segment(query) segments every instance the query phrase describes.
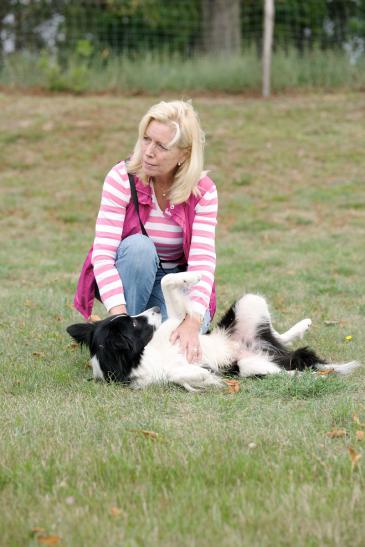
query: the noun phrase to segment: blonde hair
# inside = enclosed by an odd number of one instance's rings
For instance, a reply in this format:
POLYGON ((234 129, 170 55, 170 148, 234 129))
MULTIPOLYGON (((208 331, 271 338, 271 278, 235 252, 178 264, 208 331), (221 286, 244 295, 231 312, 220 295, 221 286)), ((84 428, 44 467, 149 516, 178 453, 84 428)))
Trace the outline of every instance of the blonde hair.
POLYGON ((139 125, 138 139, 135 145, 133 153, 128 163, 128 171, 136 175, 147 185, 149 181, 142 168, 142 158, 141 143, 149 124, 153 120, 175 127, 176 132, 168 147, 176 146, 182 150, 186 151, 186 158, 176 170, 173 183, 168 195, 170 201, 176 204, 186 201, 192 193, 198 195, 198 183, 204 174, 203 170, 205 137, 200 125, 198 115, 190 102, 180 101, 167 102, 163 101, 151 107, 143 117, 139 125))

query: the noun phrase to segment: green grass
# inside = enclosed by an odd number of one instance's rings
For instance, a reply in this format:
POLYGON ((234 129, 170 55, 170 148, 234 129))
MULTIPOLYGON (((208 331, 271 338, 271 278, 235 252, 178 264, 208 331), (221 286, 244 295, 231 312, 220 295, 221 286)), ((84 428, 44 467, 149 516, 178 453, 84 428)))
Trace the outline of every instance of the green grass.
MULTIPOLYGON (((191 395, 175 387, 155 387, 139 393, 116 385, 103 385, 91 382, 86 353, 72 347, 64 328, 81 317, 72 309, 72 298, 80 267, 92 240, 103 177, 112 164, 128 154, 134 142, 138 120, 156 98, 42 96, 0 96, 0 198, 0 364, 1 368, 0 505, 0 546, 38 546, 35 526, 61 537, 63 546, 172 545, 287 546, 364 545, 364 458, 352 469, 349 446, 364 457, 364 443, 355 435, 365 424, 364 375, 362 368, 349 378, 305 375, 242 381, 238 394, 214 391, 191 395), (346 429, 344 437, 330 438, 325 434, 335 428, 346 429), (158 433, 156 439, 141 433, 146 430, 158 433)), ((354 359, 365 362, 364 210, 365 206, 363 94, 341 93, 276 98, 271 101, 225 97, 199 97, 194 101, 207 133, 207 165, 219 189, 220 211, 217 239, 218 308, 222 312, 243 290, 265 293, 272 307, 275 327, 282 331, 301 318, 311 316, 314 325, 304 341, 335 362, 354 359)), ((99 304, 96 313, 105 313, 99 304)))
MULTIPOLYGON (((43 52, 39 55, 25 53, 6 56, 0 68, 0 85, 7 87, 24 89, 39 88, 51 91, 71 91, 76 93, 91 92, 117 92, 129 94, 172 92, 200 92, 261 93, 261 62, 254 47, 244 51, 241 55, 229 56, 196 56, 188 59, 175 56, 160 55, 149 53, 133 57, 111 55, 105 56, 105 52, 87 59, 75 55, 70 57, 66 63, 61 64, 51 55, 43 52)), ((351 64, 347 54, 343 50, 325 51, 317 49, 300 54, 294 48, 286 50, 278 50, 273 53, 272 72, 272 92, 281 92, 296 89, 322 89, 327 90, 341 88, 360 90, 365 86, 365 57, 361 57, 355 64, 351 64)))

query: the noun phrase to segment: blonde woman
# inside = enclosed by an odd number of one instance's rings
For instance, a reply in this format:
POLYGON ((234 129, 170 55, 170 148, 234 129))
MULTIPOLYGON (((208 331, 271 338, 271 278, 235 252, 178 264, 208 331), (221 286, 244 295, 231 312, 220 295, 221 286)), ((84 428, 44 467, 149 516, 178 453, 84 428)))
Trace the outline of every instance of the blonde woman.
MULTIPOLYGON (((199 272, 202 280, 191 289, 192 313, 186 317, 172 335, 171 342, 178 342, 190 362, 199 360, 201 353, 198 337, 200 331, 205 332, 214 314, 216 305, 214 284, 215 260, 215 230, 218 204, 216 187, 204 171, 204 136, 197 113, 188 101, 159 102, 151 107, 140 122, 138 138, 132 155, 128 163, 123 161, 114 166, 107 175, 104 183, 91 260, 100 298, 110 314, 126 313, 136 315, 153 306, 159 306, 165 320, 166 309, 161 288, 161 280, 166 273, 174 273, 184 270, 199 272), (137 193, 140 218, 148 235, 141 235, 141 227, 131 194, 128 173, 133 174, 137 193)), ((86 316, 90 310, 92 284, 81 276, 75 303, 79 310, 86 316), (80 302, 86 302, 87 311, 80 302)))

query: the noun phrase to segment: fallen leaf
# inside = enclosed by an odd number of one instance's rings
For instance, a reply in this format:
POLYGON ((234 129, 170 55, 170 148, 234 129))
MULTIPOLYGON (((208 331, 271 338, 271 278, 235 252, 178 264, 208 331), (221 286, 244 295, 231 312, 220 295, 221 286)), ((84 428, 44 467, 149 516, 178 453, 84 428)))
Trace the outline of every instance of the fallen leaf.
POLYGON ((145 430, 131 429, 127 430, 130 432, 141 434, 145 437, 147 438, 151 438, 153 440, 157 440, 159 434, 153 431, 145 430))
POLYGON ((257 447, 256 443, 252 442, 250 442, 248 446, 250 448, 248 449, 253 449, 257 447))
POLYGON ((353 448, 354 447, 349 446, 348 449, 349 455, 351 460, 352 468, 353 469, 358 465, 360 458, 361 460, 362 455, 353 448))
POLYGON ((240 385, 239 381, 235 380, 226 380, 225 383, 226 383, 228 387, 227 388, 228 393, 233 394, 231 393, 236 393, 240 391, 240 385))
POLYGON ((356 432, 356 437, 357 441, 361 441, 363 440, 365 436, 365 432, 361 430, 360 432, 360 430, 356 432))
POLYGON ((33 354, 31 355, 38 357, 45 357, 45 354, 43 352, 35 351, 31 353, 33 354))
POLYGON ((329 369, 319 370, 318 373, 320 375, 328 375, 333 374, 335 373, 335 369, 331 368, 329 369))
POLYGON ((340 322, 337 320, 325 320, 324 323, 326 326, 333 326, 338 324, 340 322))
POLYGON ((122 514, 122 510, 119 508, 114 506, 114 507, 111 508, 111 513, 113 517, 116 517, 121 515, 122 514))
POLYGON ((37 538, 38 543, 42 544, 43 545, 56 545, 60 543, 61 541, 61 537, 57 535, 38 535, 37 538))
POLYGON ((75 349, 79 347, 79 345, 76 341, 72 341, 69 345, 70 348, 75 349))
POLYGON ((338 438, 346 436, 347 433, 345 429, 339 429, 335 428, 331 431, 326 433, 326 437, 327 436, 330 438, 338 438))
POLYGON ((352 341, 352 336, 350 335, 346 336, 345 337, 345 341, 348 341, 346 342, 352 341))

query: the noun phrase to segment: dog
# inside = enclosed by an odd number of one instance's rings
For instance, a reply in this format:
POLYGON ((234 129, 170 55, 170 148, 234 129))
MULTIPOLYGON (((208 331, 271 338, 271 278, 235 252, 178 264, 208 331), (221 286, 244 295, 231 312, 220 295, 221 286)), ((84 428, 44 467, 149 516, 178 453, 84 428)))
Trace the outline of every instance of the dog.
POLYGON ((194 271, 164 275, 161 285, 166 304, 168 319, 162 323, 160 309, 155 307, 135 316, 124 314, 112 316, 94 323, 82 323, 70 325, 66 330, 75 341, 89 348, 94 379, 121 382, 140 389, 153 384, 174 383, 190 391, 198 391, 210 386, 224 387, 223 374, 235 374, 243 378, 265 376, 284 372, 290 374, 307 369, 331 371, 347 375, 360 365, 356 361, 340 364, 329 364, 308 347, 292 350, 287 346, 297 338, 302 338, 311 325, 311 319, 303 319, 281 335, 273 327, 267 302, 261 295, 246 294, 232 305, 211 332, 199 336, 202 352, 201 362, 190 364, 180 350, 178 343, 172 344, 168 339, 186 315, 192 312, 189 291, 201 278, 194 271))

